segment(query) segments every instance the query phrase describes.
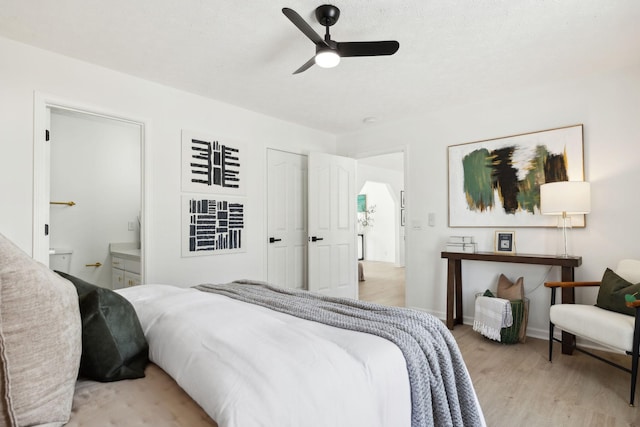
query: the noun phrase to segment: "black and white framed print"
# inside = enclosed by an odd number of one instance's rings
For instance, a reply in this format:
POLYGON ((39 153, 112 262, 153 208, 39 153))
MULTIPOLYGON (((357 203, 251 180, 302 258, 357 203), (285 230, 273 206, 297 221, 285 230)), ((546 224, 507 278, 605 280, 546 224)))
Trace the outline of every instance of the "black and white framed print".
POLYGON ((244 173, 246 158, 246 144, 224 138, 217 138, 182 129, 182 192, 196 192, 241 195, 245 195, 246 178, 244 173))
POLYGON ((515 246, 515 231, 495 231, 495 253, 515 254, 516 251, 515 246))
POLYGON ((245 252, 246 243, 245 226, 245 199, 225 196, 189 195, 182 195, 182 257, 205 255, 222 254, 240 252, 245 252))

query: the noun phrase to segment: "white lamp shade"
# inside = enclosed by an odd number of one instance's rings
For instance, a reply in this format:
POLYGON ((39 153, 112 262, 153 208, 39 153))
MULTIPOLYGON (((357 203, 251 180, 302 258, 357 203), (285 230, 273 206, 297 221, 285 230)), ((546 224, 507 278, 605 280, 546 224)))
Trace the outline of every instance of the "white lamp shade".
POLYGON ((541 213, 548 215, 577 214, 585 214, 590 212, 591 199, 590 194, 590 183, 582 181, 563 181, 544 184, 540 186, 541 213))
POLYGON ((315 59, 315 63, 319 66, 323 68, 330 68, 334 67, 338 65, 340 61, 340 56, 333 50, 329 49, 325 49, 317 52, 315 59))

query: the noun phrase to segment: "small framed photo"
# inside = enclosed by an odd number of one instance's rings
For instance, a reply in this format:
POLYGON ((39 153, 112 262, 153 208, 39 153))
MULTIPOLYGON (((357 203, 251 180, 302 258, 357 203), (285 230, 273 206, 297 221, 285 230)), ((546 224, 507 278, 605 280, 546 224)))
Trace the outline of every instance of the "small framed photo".
POLYGON ((497 253, 515 254, 516 250, 515 239, 515 231, 495 231, 495 246, 494 251, 497 253))

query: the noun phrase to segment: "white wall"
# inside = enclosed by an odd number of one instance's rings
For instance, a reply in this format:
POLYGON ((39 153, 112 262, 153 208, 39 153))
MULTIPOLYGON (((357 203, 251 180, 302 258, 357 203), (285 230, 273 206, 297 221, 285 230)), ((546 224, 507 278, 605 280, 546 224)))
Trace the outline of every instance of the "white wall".
POLYGON ((377 182, 367 181, 358 193, 367 195, 367 209, 375 209, 375 212, 369 215, 373 218, 372 224, 366 227, 358 227, 364 235, 365 245, 365 260, 388 262, 395 262, 396 256, 396 226, 397 218, 395 202, 391 196, 390 188, 387 184, 377 182))
POLYGON ((147 266, 146 281, 188 286, 202 282, 222 282, 240 278, 266 279, 266 204, 264 199, 266 191, 266 148, 271 147, 301 153, 312 151, 335 152, 335 137, 330 135, 120 73, 5 39, 0 37, 0 56, 3 60, 0 69, 0 183, 0 231, 28 253, 32 254, 34 90, 101 112, 143 121, 146 125, 145 167, 147 236, 146 256, 147 266), (227 136, 248 143, 247 232, 247 252, 241 254, 180 258, 180 147, 181 129, 201 131, 209 135, 227 136))
MULTIPOLYGON (((356 156, 377 149, 390 149, 389 144, 398 141, 398 146, 407 147, 407 242, 406 277, 408 306, 424 309, 444 318, 446 298, 446 261, 439 256, 449 235, 462 233, 475 236, 481 251, 491 251, 495 228, 448 228, 447 171, 447 146, 451 145, 577 124, 584 123, 585 176, 592 184, 592 212, 587 217, 587 228, 573 230, 574 247, 583 258, 583 265, 575 270, 577 280, 599 280, 607 266, 614 267, 620 258, 640 258, 640 227, 637 222, 640 203, 636 188, 640 181, 640 125, 640 65, 593 76, 529 89, 502 98, 488 99, 476 104, 452 108, 388 125, 381 124, 361 132, 338 137, 339 154, 356 156), (435 213, 435 226, 429 227, 427 221, 429 212, 435 213)), ((465 321, 471 322, 473 314, 473 298, 475 293, 496 285, 499 272, 513 278, 523 275, 527 294, 531 301, 529 334, 547 336, 549 295, 547 288, 538 287, 545 279, 547 267, 465 261, 462 266, 464 282, 463 296, 465 321)), ((520 228, 516 231, 517 250, 522 253, 555 253, 557 237, 554 229, 520 228)), ((577 298, 594 303, 594 291, 577 298)), ((546 279, 560 280, 557 266, 546 279)))

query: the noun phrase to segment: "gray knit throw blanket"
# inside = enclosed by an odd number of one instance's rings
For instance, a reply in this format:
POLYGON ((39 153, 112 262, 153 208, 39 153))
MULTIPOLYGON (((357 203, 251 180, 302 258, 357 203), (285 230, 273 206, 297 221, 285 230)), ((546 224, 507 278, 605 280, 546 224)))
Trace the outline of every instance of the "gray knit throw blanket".
POLYGON ((282 288, 259 282, 241 280, 226 284, 204 284, 193 287, 202 291, 215 293, 305 319, 345 329, 377 335, 394 343, 400 348, 405 358, 411 388, 412 410, 412 427, 440 426, 479 426, 483 424, 477 405, 473 388, 458 347, 453 337, 440 320, 430 314, 409 309, 384 306, 351 299, 330 297, 305 291, 282 288))

